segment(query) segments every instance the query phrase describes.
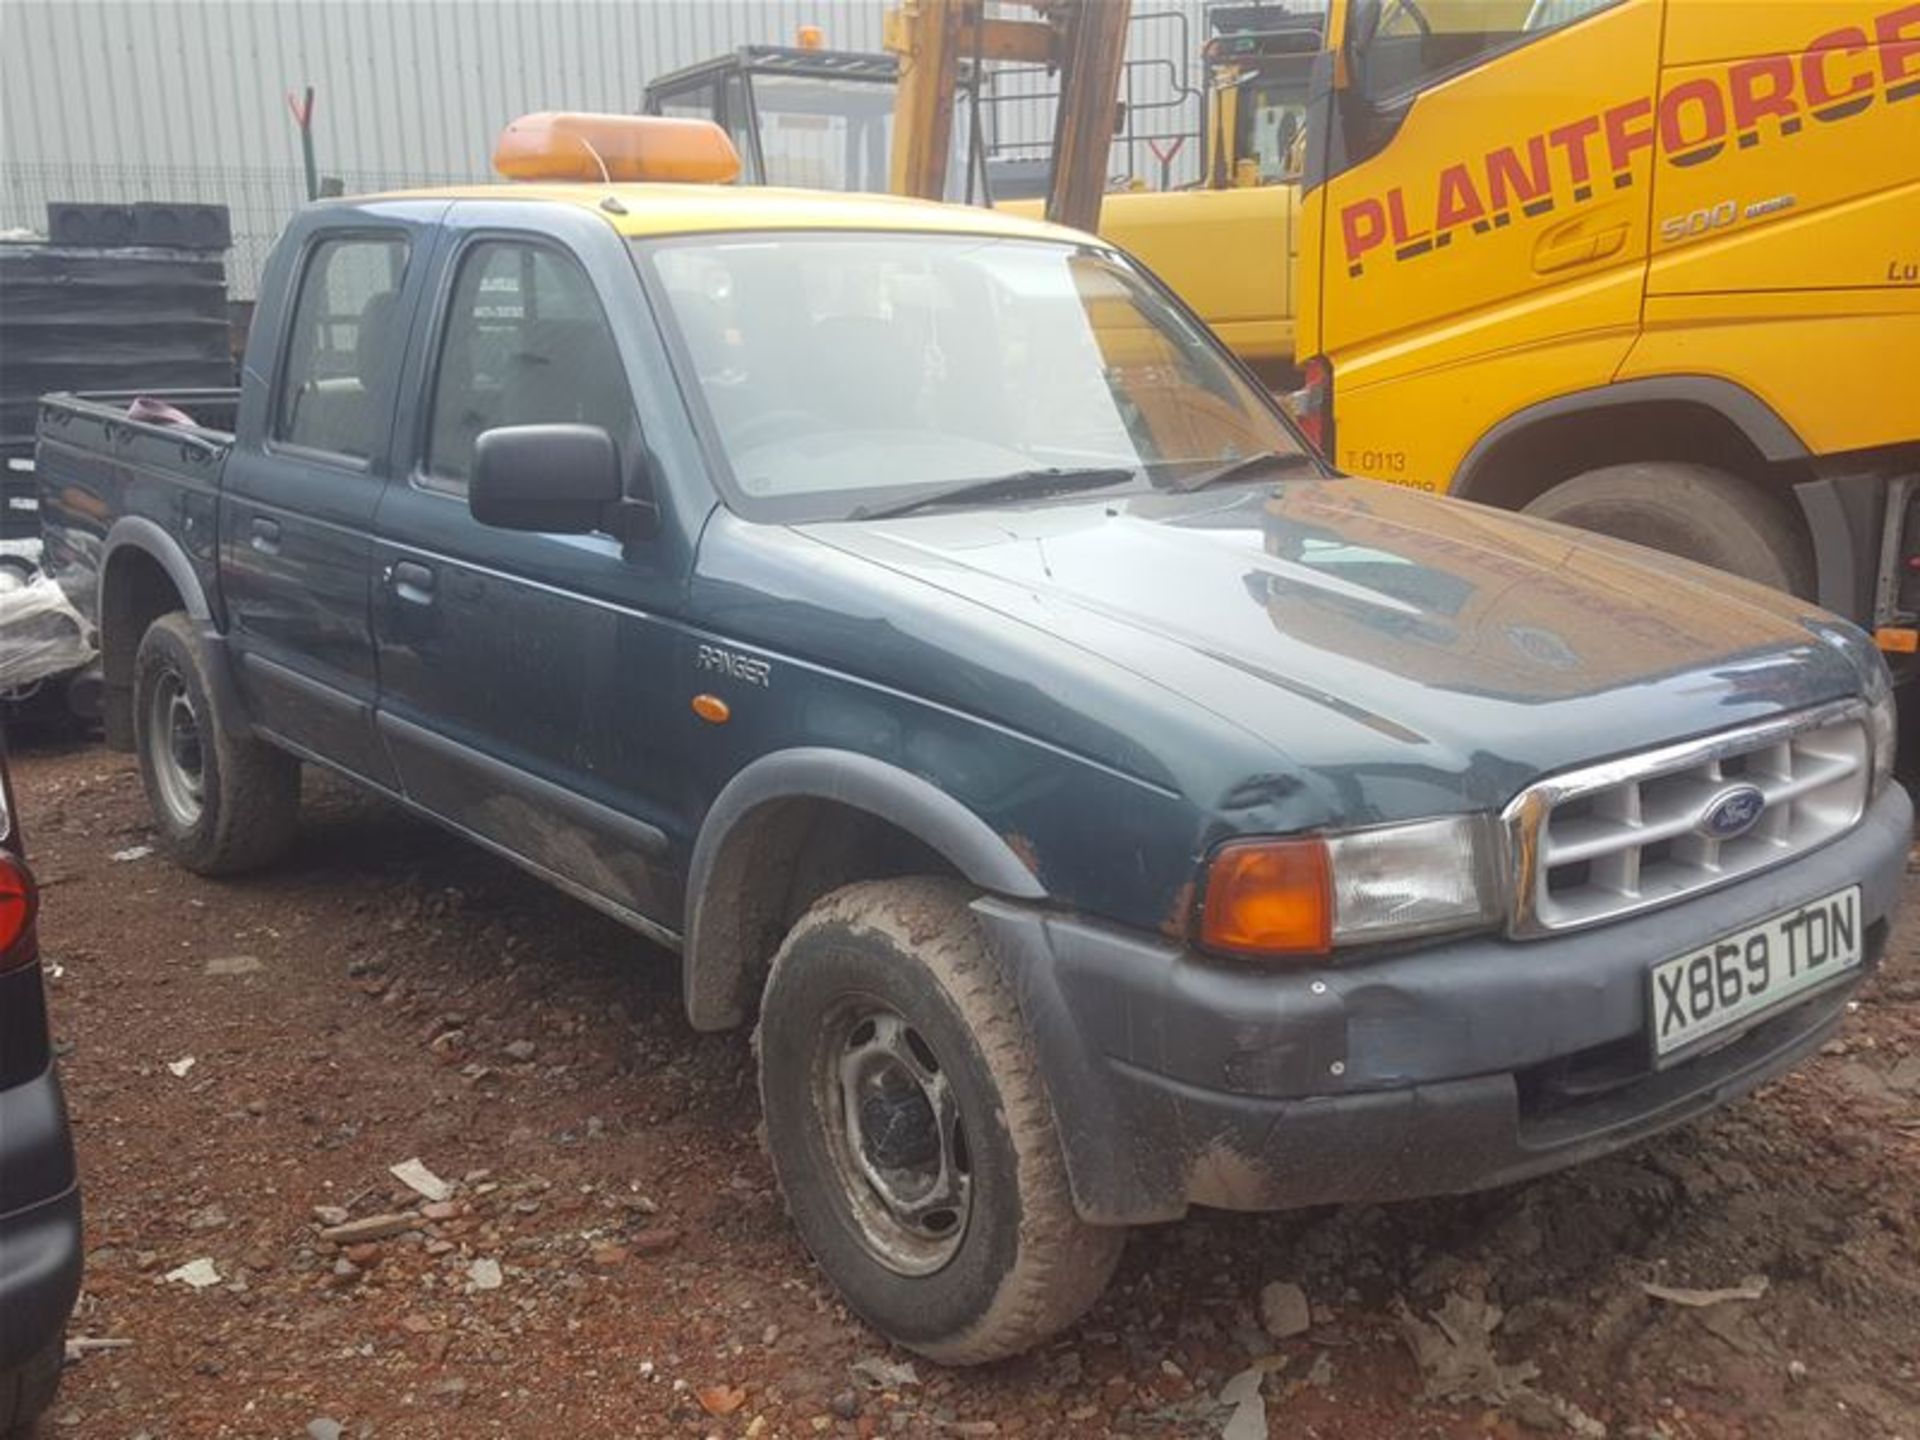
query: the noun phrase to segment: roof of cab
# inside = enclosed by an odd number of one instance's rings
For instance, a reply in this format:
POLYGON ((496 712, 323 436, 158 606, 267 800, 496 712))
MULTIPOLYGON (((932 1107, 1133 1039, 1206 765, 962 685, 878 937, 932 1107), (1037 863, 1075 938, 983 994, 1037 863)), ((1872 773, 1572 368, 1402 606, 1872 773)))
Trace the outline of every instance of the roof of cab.
POLYGON ((399 192, 354 198, 354 204, 385 199, 432 199, 563 203, 594 212, 627 238, 706 233, 810 230, 905 231, 999 236, 1084 243, 1092 238, 1081 232, 981 207, 940 203, 883 195, 736 185, 644 183, 595 184, 520 182, 399 192), (617 199, 624 213, 611 212, 602 204, 610 197, 617 199))

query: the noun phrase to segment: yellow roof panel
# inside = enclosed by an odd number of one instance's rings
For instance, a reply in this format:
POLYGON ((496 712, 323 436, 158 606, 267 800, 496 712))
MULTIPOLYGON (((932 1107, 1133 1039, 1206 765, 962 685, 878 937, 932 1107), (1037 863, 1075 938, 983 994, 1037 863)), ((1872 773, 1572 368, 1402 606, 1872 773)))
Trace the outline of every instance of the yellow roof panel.
POLYGON ((611 184, 512 183, 431 189, 365 197, 359 200, 436 198, 454 200, 541 201, 570 204, 593 211, 624 236, 635 238, 697 233, 795 230, 912 231, 1080 241, 1090 238, 1080 232, 976 206, 951 205, 882 195, 752 186, 647 183, 611 184), (611 195, 626 213, 609 212, 602 203, 611 195))

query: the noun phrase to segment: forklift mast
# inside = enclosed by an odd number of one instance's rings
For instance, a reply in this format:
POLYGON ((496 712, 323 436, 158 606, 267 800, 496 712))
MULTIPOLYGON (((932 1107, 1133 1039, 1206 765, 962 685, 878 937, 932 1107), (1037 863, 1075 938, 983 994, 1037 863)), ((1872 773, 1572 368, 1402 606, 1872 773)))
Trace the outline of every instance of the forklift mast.
POLYGON ((905 0, 886 16, 885 44, 899 59, 889 188, 898 195, 943 199, 963 64, 971 62, 975 74, 989 60, 1048 66, 1061 76, 1055 120, 1052 173, 1045 205, 1046 219, 1090 232, 1098 228, 1132 0, 1006 0, 989 16, 989 0, 905 0), (997 12, 1014 5, 1035 12, 1036 19, 1011 19, 997 12))

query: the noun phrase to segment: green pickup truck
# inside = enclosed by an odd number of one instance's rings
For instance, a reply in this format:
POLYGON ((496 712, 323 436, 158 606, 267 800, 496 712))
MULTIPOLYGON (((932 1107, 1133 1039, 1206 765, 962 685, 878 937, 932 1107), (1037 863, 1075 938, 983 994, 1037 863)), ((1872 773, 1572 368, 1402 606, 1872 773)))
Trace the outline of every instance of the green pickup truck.
MULTIPOLYGON (((100 636, 109 739, 137 750, 164 848, 190 869, 227 874, 275 860, 294 831, 301 764, 335 770, 534 872, 678 954, 694 1027, 755 1026, 769 1155, 802 1239, 851 1306, 896 1341, 948 1363, 1006 1356, 1071 1322, 1103 1290, 1130 1227, 1206 1206, 1257 1209, 1461 1191, 1522 1178, 1624 1146, 1747 1091, 1818 1047, 1885 946, 1906 861, 1912 810, 1892 774, 1892 705, 1883 661, 1855 628, 1798 600, 1643 550, 1475 506, 1328 475, 1255 380, 1162 288, 1102 241, 997 213, 873 198, 695 184, 625 183, 593 179, 342 200, 303 210, 268 264, 240 391, 162 397, 50 396, 38 427, 48 565, 100 636)), ((622 173, 623 151, 598 130, 593 158, 622 173)))

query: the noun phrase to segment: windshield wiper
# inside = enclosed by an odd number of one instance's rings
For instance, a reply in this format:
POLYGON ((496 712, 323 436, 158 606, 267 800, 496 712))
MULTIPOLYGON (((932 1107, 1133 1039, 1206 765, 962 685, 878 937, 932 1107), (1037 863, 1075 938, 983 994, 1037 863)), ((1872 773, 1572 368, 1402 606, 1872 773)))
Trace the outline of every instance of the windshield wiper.
POLYGON ((1304 451, 1287 452, 1265 451, 1242 457, 1180 479, 1167 488, 1176 493, 1186 493, 1199 490, 1220 482, 1244 478, 1265 469, 1286 470, 1301 468, 1312 464, 1312 457, 1304 451))
POLYGON ((898 516, 934 506, 1001 499, 1034 499, 1059 494, 1110 487, 1134 479, 1138 470, 1128 467, 1046 467, 961 482, 889 504, 855 507, 847 518, 863 520, 898 516))

